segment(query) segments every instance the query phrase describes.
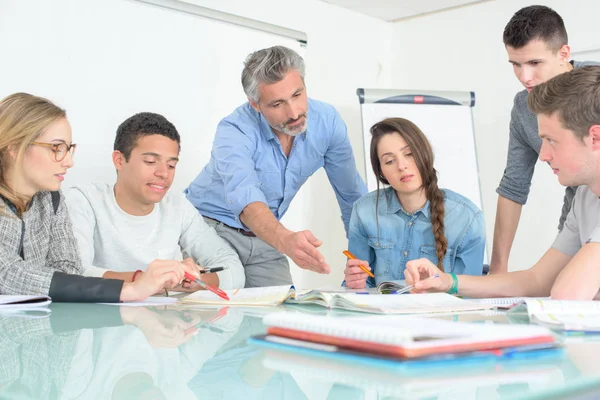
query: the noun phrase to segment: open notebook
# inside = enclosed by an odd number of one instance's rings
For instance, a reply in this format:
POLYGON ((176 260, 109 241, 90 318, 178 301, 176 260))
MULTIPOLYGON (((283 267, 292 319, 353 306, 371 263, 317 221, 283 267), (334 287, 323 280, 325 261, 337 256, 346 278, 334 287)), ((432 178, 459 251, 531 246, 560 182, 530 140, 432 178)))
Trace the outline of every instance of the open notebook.
POLYGON ((383 293, 394 292, 405 288, 406 287, 405 282, 404 280, 393 280, 391 281, 385 281, 380 283, 377 287, 378 292, 383 293))
POLYGON ((330 308, 335 308, 370 313, 399 314, 472 311, 492 308, 492 305, 480 304, 461 299, 444 293, 420 294, 386 295, 338 291, 298 290, 286 285, 280 286, 227 290, 230 301, 223 300, 211 292, 203 291, 198 291, 180 299, 180 304, 189 304, 243 306, 271 306, 278 305, 284 302, 299 304, 314 304, 330 308))
POLYGON ((558 330, 591 332, 600 333, 600 301, 568 301, 541 299, 529 299, 525 301, 530 319, 530 321, 542 325, 558 330))
POLYGON ((267 340, 278 342, 277 338, 288 339, 315 344, 335 347, 334 349, 324 348, 323 351, 349 350, 360 353, 403 359, 410 359, 445 354, 452 354, 511 348, 510 351, 529 350, 555 346, 555 338, 549 330, 543 327, 528 325, 515 325, 468 323, 455 322, 431 318, 421 318, 389 315, 383 316, 333 318, 326 316, 314 316, 299 314, 277 313, 263 317, 263 322, 267 327, 267 340))

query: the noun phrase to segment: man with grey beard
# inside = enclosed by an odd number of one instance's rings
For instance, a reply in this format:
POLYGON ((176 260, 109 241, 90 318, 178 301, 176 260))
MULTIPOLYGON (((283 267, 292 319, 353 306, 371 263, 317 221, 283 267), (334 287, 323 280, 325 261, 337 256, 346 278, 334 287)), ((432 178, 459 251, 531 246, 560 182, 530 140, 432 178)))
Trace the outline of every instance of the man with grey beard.
POLYGON ((317 169, 324 167, 336 195, 347 233, 353 203, 368 191, 358 172, 344 122, 333 106, 308 98, 304 81, 305 69, 303 59, 293 50, 280 46, 255 51, 247 57, 242 74, 242 85, 248 101, 219 123, 213 145, 210 161, 185 191, 188 198, 211 226, 236 249, 245 268, 246 287, 255 287, 290 284, 292 280, 286 255, 302 268, 321 273, 329 273, 330 268, 317 248, 323 243, 308 230, 296 232, 288 230, 279 222, 299 189, 317 169))

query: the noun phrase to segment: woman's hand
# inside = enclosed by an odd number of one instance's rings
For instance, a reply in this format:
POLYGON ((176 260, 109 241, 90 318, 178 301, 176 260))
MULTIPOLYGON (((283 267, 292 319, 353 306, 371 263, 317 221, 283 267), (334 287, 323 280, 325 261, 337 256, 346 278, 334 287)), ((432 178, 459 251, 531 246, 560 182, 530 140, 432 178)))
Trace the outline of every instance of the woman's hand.
POLYGON ((405 275, 406 285, 414 285, 414 289, 410 292, 414 293, 437 292, 447 292, 452 286, 453 281, 451 276, 441 271, 432 263, 428 259, 422 258, 421 259, 413 260, 406 263, 405 275), (432 279, 426 279, 434 276, 438 274, 440 278, 432 279))
POLYGON ((368 262, 362 260, 354 259, 348 259, 345 270, 344 271, 346 286, 353 289, 361 289, 366 287, 366 281, 368 277, 367 273, 362 270, 358 265, 364 265, 367 269, 372 270, 369 266, 368 262))

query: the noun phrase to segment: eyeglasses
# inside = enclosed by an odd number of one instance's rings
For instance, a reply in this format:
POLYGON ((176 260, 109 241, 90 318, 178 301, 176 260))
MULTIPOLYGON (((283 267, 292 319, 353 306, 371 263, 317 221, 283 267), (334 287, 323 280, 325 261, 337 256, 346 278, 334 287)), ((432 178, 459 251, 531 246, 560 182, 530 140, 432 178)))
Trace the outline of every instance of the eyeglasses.
POLYGON ((51 143, 33 142, 30 144, 43 146, 51 148, 51 149, 54 154, 56 162, 62 162, 69 152, 72 158, 76 149, 76 144, 72 143, 70 146, 65 143, 61 143, 55 144, 51 143))

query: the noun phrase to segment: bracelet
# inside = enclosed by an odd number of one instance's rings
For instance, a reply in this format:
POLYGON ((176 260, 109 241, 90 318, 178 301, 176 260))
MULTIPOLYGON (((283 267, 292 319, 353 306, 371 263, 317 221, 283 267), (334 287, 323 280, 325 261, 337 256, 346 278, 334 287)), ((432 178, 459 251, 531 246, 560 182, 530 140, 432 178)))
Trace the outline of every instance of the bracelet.
POLYGON ((131 283, 132 282, 134 282, 136 278, 137 274, 142 273, 142 270, 138 270, 140 269, 136 270, 133 274, 131 283))
POLYGON ((453 282, 451 288, 446 292, 449 294, 457 294, 458 292, 458 280, 457 276, 453 273, 448 274, 452 277, 453 282))

